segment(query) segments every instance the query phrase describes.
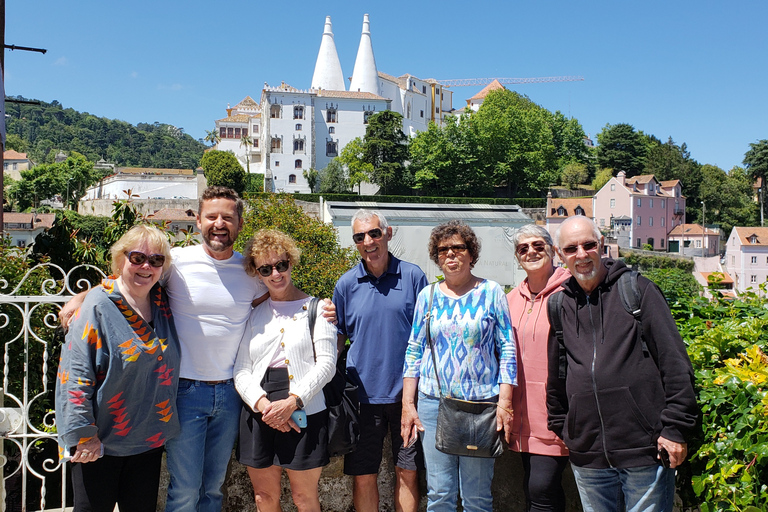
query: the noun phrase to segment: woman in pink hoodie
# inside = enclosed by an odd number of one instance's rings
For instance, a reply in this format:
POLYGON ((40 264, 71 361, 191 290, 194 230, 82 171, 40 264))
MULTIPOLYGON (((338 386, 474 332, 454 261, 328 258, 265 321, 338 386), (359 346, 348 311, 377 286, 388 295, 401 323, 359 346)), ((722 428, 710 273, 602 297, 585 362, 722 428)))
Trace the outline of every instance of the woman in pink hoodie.
POLYGON ((554 255, 553 242, 549 233, 540 226, 529 224, 518 230, 513 239, 517 259, 528 277, 507 295, 512 323, 517 344, 518 364, 518 385, 513 392, 513 403, 514 417, 510 449, 521 453, 525 473, 524 486, 528 511, 556 511, 561 512, 565 510, 565 497, 561 482, 562 474, 568 460, 568 451, 561 439, 547 428, 546 388, 548 365, 547 346, 550 327, 547 314, 547 301, 550 295, 561 289, 561 284, 571 277, 565 268, 555 267, 553 261, 554 255))

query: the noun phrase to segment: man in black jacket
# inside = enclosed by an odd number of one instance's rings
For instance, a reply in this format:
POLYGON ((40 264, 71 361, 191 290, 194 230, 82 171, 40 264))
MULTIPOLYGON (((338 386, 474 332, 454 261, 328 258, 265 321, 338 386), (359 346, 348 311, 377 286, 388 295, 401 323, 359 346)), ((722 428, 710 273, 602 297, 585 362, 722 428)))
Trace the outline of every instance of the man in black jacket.
POLYGON ((622 262, 602 258, 603 238, 594 222, 584 216, 574 216, 563 222, 555 238, 557 252, 573 276, 564 286, 561 315, 564 352, 553 330, 549 338, 549 370, 547 389, 548 427, 563 439, 570 451, 570 459, 585 511, 617 511, 623 499, 627 511, 672 511, 675 485, 675 468, 685 460, 687 453, 686 439, 696 425, 698 412, 693 386, 693 371, 683 343, 662 293, 653 283, 641 276, 636 282, 641 296, 639 321, 623 306, 618 285, 619 277, 630 270, 622 262), (566 365, 561 368, 562 356, 566 365))

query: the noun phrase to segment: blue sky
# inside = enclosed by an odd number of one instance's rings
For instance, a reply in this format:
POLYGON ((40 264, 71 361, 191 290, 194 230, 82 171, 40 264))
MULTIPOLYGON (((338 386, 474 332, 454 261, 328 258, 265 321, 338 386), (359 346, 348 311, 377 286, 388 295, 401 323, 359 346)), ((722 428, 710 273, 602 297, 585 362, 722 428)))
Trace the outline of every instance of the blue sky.
MULTIPOLYGON (((225 114, 227 103, 234 105, 248 94, 258 101, 264 83, 277 86, 282 81, 299 88, 309 88, 326 15, 330 15, 344 75, 351 76, 361 31, 363 14, 370 13, 373 46, 379 70, 396 76, 407 73, 423 78, 525 77, 581 75, 586 81, 508 86, 544 107, 576 118, 593 138, 606 124, 629 123, 648 134, 686 144, 694 159, 728 169, 741 163, 750 143, 768 138, 768 3, 761 1, 543 1, 478 1, 280 2, 133 0, 6 0, 6 44, 47 48, 47 54, 5 50, 5 94, 60 102, 67 107, 133 123, 170 123, 199 139, 225 114)), ((480 88, 458 87, 454 89, 454 107, 460 107, 480 88)))

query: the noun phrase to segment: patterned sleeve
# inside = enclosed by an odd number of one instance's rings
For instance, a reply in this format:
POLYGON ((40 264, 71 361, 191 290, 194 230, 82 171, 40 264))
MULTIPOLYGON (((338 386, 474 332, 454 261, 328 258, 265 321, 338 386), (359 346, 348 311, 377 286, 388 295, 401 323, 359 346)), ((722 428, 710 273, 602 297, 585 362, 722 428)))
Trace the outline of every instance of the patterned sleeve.
POLYGON ((499 370, 499 383, 517 385, 517 374, 516 345, 510 317, 508 302, 502 288, 498 284, 494 283, 493 291, 494 295, 493 302, 493 307, 495 314, 495 340, 498 354, 500 354, 499 370))
POLYGON ((405 357, 403 378, 418 378, 420 374, 420 367, 423 360, 424 347, 426 346, 426 321, 425 316, 428 305, 429 292, 432 286, 426 286, 418 295, 414 313, 411 333, 406 351, 405 357))
MULTIPOLYGON (((89 296, 74 315, 74 319, 63 343, 57 377, 55 403, 57 431, 62 444, 67 447, 72 447, 85 442, 98 435, 93 405, 97 384, 106 375, 109 359, 107 342, 101 329, 101 315, 97 303, 95 306, 89 296)), ((96 290, 89 295, 97 294, 100 298, 104 297, 96 290)))

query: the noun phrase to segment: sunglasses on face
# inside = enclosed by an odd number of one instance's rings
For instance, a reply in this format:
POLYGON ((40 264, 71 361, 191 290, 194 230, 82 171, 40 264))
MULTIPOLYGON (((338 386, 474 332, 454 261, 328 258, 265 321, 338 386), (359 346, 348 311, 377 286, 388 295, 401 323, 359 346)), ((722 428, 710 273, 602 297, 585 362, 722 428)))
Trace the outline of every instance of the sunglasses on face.
POLYGON ((443 255, 447 254, 449 250, 456 254, 461 253, 467 250, 467 244, 456 244, 454 245, 442 246, 438 246, 437 251, 438 255, 443 255))
POLYGON ((542 241, 534 241, 529 244, 525 243, 519 244, 517 248, 517 252, 519 256, 525 256, 528 252, 531 247, 537 254, 546 250, 547 244, 542 241))
POLYGON ((565 247, 561 249, 563 253, 569 255, 574 254, 578 251, 578 247, 582 247, 585 252, 589 252, 595 250, 598 246, 600 242, 594 241, 589 241, 591 242, 586 242, 582 244, 578 244, 565 247))
POLYGON ((156 268, 163 267, 165 260, 165 256, 161 254, 152 254, 148 255, 138 251, 131 251, 123 253, 128 257, 129 262, 135 265, 142 265, 148 261, 151 266, 156 268))
POLYGON ((365 232, 354 233, 352 236, 353 241, 357 244, 362 243, 365 239, 366 233, 371 239, 375 240, 380 238, 384 235, 382 229, 379 228, 375 228, 365 232))
POLYGON ((282 260, 275 263, 274 265, 270 264, 266 264, 261 266, 256 269, 262 277, 269 277, 273 272, 273 268, 277 270, 279 273, 283 273, 287 271, 291 263, 287 260, 282 260))

